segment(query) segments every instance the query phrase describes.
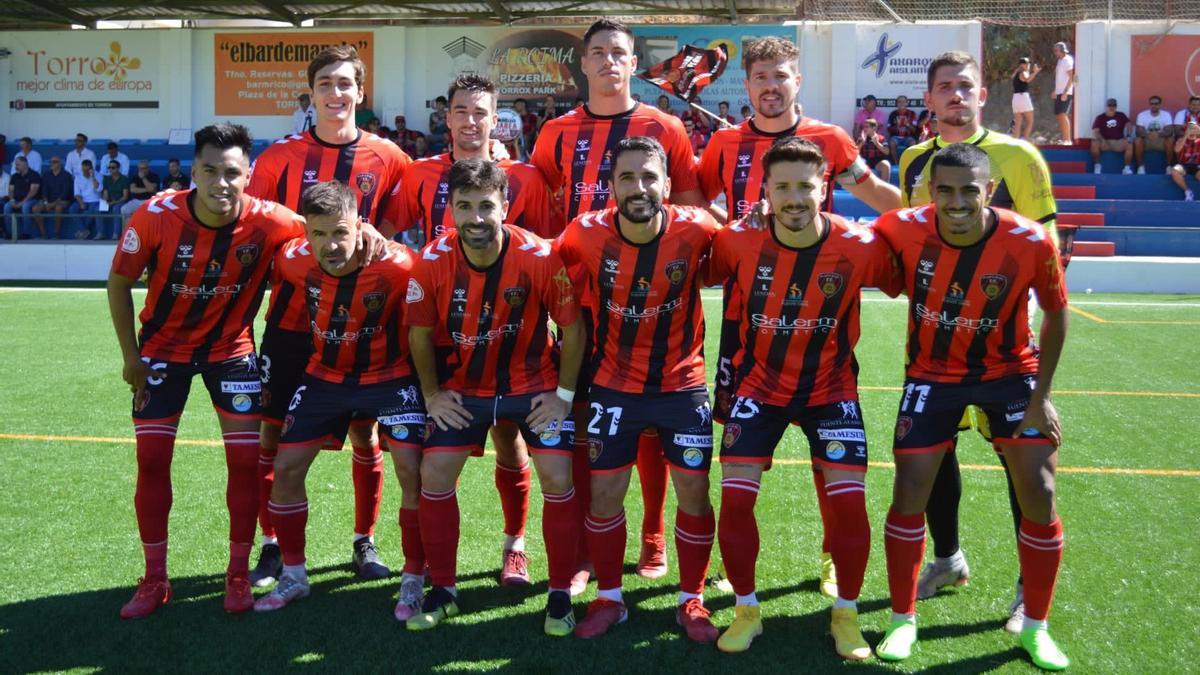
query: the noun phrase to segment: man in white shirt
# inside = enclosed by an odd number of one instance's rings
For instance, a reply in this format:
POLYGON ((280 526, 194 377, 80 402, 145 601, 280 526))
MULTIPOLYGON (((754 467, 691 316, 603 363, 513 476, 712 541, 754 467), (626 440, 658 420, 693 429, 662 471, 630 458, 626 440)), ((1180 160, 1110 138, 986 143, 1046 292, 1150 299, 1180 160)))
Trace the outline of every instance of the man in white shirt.
POLYGON ((19 140, 20 151, 14 156, 9 175, 17 173, 16 162, 17 158, 25 157, 28 164, 28 168, 36 173, 40 174, 42 166, 42 157, 32 146, 32 140, 28 137, 24 137, 19 140))
POLYGON ((90 160, 94 167, 97 159, 94 152, 87 148, 88 136, 82 133, 76 133, 74 149, 67 154, 65 161, 64 170, 74 177, 81 175, 81 164, 83 160, 90 160))
POLYGON ((1073 139, 1070 116, 1076 79, 1075 64, 1073 59, 1065 42, 1057 42, 1052 49, 1057 60, 1055 71, 1054 110, 1062 139, 1062 144, 1068 145, 1073 143, 1073 139))
POLYGON ((74 180, 74 192, 75 202, 70 207, 68 212, 79 216, 77 220, 78 226, 74 236, 78 239, 87 239, 90 233, 90 228, 94 220, 93 214, 98 213, 102 187, 100 177, 95 173, 93 163, 89 160, 83 160, 81 164, 81 172, 74 180))
POLYGON ((129 176, 130 162, 128 156, 124 153, 119 151, 118 144, 110 141, 107 145, 107 152, 106 156, 102 158, 102 166, 107 167, 108 163, 115 160, 120 166, 120 171, 122 175, 129 176))
POLYGON ((292 135, 306 133, 315 124, 315 111, 311 103, 310 95, 306 93, 302 93, 297 97, 299 108, 293 113, 292 122, 292 135))
POLYGON ((1173 163, 1173 140, 1170 133, 1172 126, 1172 118, 1169 112, 1162 110, 1162 98, 1157 95, 1152 95, 1149 99, 1150 108, 1139 113, 1136 118, 1136 138, 1134 144, 1135 157, 1138 165, 1137 174, 1145 174, 1144 154, 1146 150, 1164 151, 1166 155, 1166 164, 1169 174, 1169 168, 1173 163))

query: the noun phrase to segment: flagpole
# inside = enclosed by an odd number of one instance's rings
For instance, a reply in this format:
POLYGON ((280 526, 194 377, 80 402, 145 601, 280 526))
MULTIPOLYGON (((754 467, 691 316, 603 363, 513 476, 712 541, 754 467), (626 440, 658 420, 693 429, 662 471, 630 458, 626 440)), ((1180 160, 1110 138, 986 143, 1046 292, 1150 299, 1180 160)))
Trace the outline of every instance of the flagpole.
POLYGON ((697 104, 689 101, 688 104, 694 109, 714 119, 724 127, 733 127, 728 121, 697 104))

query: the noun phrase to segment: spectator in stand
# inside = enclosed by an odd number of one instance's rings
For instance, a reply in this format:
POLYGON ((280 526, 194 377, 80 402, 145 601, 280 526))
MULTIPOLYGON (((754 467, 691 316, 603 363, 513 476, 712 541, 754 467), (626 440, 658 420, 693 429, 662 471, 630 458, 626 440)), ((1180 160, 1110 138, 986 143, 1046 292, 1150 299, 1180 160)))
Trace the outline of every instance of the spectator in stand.
POLYGON ((115 161, 119 164, 121 175, 129 176, 130 169, 130 161, 127 155, 119 150, 117 142, 109 142, 107 145, 107 152, 106 156, 100 158, 100 162, 106 167, 110 162, 115 161))
POLYGON ((875 119, 877 129, 886 129, 887 117, 877 106, 877 98, 873 95, 869 94, 862 99, 862 107, 856 113, 854 120, 854 124, 853 133, 856 138, 860 136, 865 127, 865 123, 867 119, 875 119))
POLYGON ((74 142, 74 149, 68 153, 65 162, 65 171, 73 177, 80 175, 81 171, 81 164, 83 160, 90 160, 95 165, 96 161, 96 157, 94 152, 87 148, 88 136, 82 133, 77 133, 74 142))
POLYGON ((710 119, 704 114, 689 106, 678 115, 681 120, 685 122, 690 120, 698 131, 707 137, 711 132, 711 128, 710 119))
POLYGON ((523 98, 519 98, 513 101, 513 107, 518 116, 521 121, 522 129, 523 147, 527 149, 532 148, 538 127, 538 117, 529 110, 527 101, 523 98))
POLYGON ((292 118, 292 134, 295 135, 305 133, 315 124, 315 109, 312 105, 309 93, 302 93, 297 97, 298 107, 294 112, 292 118))
POLYGON ((918 119, 917 124, 920 130, 918 140, 921 142, 934 138, 938 135, 938 122, 935 114, 929 110, 923 110, 918 119))
POLYGON ((869 117, 865 121, 856 141, 860 155, 871 169, 877 173, 882 181, 889 182, 891 173, 891 164, 888 159, 890 155, 890 150, 887 140, 879 131, 879 123, 874 117, 869 117))
POLYGON ((120 209, 130 197, 130 180, 120 168, 119 162, 111 158, 108 163, 109 174, 103 178, 101 197, 108 207, 109 217, 100 218, 96 233, 93 238, 97 240, 104 239, 116 239, 118 235, 117 226, 120 222, 120 209))
POLYGON ((413 152, 409 155, 414 159, 419 159, 433 156, 430 149, 427 137, 423 135, 417 137, 414 143, 413 152))
POLYGON ((22 137, 19 141, 19 145, 20 149, 15 156, 11 168, 10 175, 15 175, 17 171, 16 164, 16 159, 24 157, 27 161, 28 169, 40 175, 43 163, 42 158, 39 152, 33 149, 32 140, 28 137, 22 137))
POLYGON ((95 216, 99 211, 99 206, 101 198, 102 184, 94 169, 93 163, 89 160, 84 160, 81 164, 81 174, 74 179, 74 195, 75 201, 69 209, 69 214, 79 214, 78 227, 74 235, 76 239, 86 239, 95 221, 95 216))
POLYGON ((367 96, 364 92, 361 102, 356 105, 355 110, 355 126, 361 129, 365 129, 372 119, 377 119, 375 113, 370 109, 368 103, 367 96))
POLYGON ((1031 95, 1029 91, 1030 83, 1041 71, 1041 65, 1031 65, 1030 58, 1024 57, 1019 60, 1018 65, 1012 74, 1012 108, 1014 120, 1013 136, 1024 141, 1032 133, 1034 121, 1034 107, 1031 95))
POLYGON ((539 133, 544 124, 557 116, 556 101, 553 96, 549 95, 545 97, 542 111, 538 118, 537 129, 539 133))
POLYGON ((658 96, 656 100, 656 107, 661 111, 665 113, 674 115, 675 114, 670 105, 670 101, 667 95, 663 94, 658 96))
POLYGON ((131 178, 129 186, 129 198, 120 209, 122 226, 126 223, 139 206, 154 196, 160 189, 159 177, 150 170, 149 161, 144 159, 139 161, 137 174, 131 178))
POLYGON ((1187 186, 1186 177, 1190 175, 1200 182, 1200 122, 1193 121, 1188 124, 1184 135, 1177 140, 1174 149, 1178 162, 1171 167, 1170 174, 1173 180, 1184 192, 1184 200, 1193 202, 1195 198, 1194 192, 1187 186))
POLYGON ((707 144, 709 137, 706 133, 698 128, 693 120, 689 118, 683 120, 684 127, 692 147, 694 155, 698 157, 701 154, 702 150, 707 144))
POLYGON ((382 134, 382 126, 379 119, 372 117, 363 128, 366 132, 379 136, 382 134))
POLYGON ((1093 170, 1094 174, 1101 174, 1102 170, 1100 158, 1102 152, 1107 151, 1123 153, 1125 165, 1122 173, 1126 175, 1132 175, 1133 147, 1128 140, 1130 121, 1126 114, 1117 110, 1118 104, 1116 99, 1111 98, 1106 101, 1105 111, 1097 116, 1094 121, 1092 127, 1093 138, 1090 150, 1094 165, 1093 170))
MULTIPOLYGON (((5 170, 3 170, 3 163, 0 161, 0 210, 9 200, 7 196, 10 183, 10 174, 5 170)), ((9 234, 7 228, 7 220, 0 215, 0 239, 9 239, 9 234)))
POLYGON ((434 102, 434 109, 429 116, 429 133, 427 139, 428 151, 434 155, 444 153, 449 141, 449 131, 447 121, 447 108, 448 102, 445 96, 437 96, 434 102))
POLYGON ((751 106, 745 105, 741 107, 740 111, 743 121, 749 119, 752 115, 752 111, 751 106))
POLYGON ((888 131, 892 162, 898 165, 899 155, 909 147, 915 144, 919 131, 916 112, 908 107, 908 98, 902 94, 896 97, 896 109, 892 111, 888 117, 888 131))
POLYGON ((729 101, 721 101, 718 105, 718 116, 727 123, 732 126, 737 124, 737 120, 729 113, 730 105, 729 101))
POLYGON ((1054 111, 1059 127, 1061 138, 1060 144, 1069 145, 1074 143, 1071 126, 1071 111, 1075 85, 1077 80, 1074 61, 1065 42, 1058 42, 1053 47, 1053 52, 1057 60, 1055 68, 1054 111))
POLYGON ((1180 111, 1175 115, 1173 123, 1173 133, 1176 138, 1183 138, 1186 134, 1188 125, 1193 122, 1200 124, 1200 95, 1194 95, 1189 98, 1188 107, 1180 111))
POLYGON ((39 233, 42 238, 48 238, 42 213, 49 211, 54 213, 53 238, 58 240, 62 236, 62 214, 68 210, 73 201, 74 177, 63 168, 63 160, 57 156, 53 156, 50 161, 50 171, 42 176, 41 200, 32 208, 39 233))
POLYGON ((416 142, 418 138, 424 138, 424 134, 420 132, 407 127, 406 117, 403 115, 396 115, 394 119, 395 127, 392 140, 406 153, 411 157, 415 157, 416 147, 416 142))
POLYGON ((191 185, 191 178, 181 172, 181 167, 180 160, 176 158, 172 158, 168 160, 168 172, 162 181, 162 189, 167 190, 185 190, 191 185))
POLYGON ((1157 150, 1165 153, 1168 172, 1173 164, 1173 147, 1171 135, 1173 120, 1169 112, 1162 110, 1162 98, 1157 95, 1152 95, 1149 99, 1149 109, 1139 112, 1136 118, 1136 138, 1134 142, 1134 150, 1138 167, 1137 174, 1145 174, 1145 167, 1144 158, 1146 150, 1157 150))
POLYGON ((39 173, 31 169, 26 155, 18 154, 14 161, 14 171, 11 176, 7 194, 8 198, 3 207, 3 217, 6 225, 13 224, 15 232, 20 239, 31 238, 30 217, 33 207, 41 201, 39 195, 41 188, 42 179, 39 173), (13 215, 20 213, 14 220, 13 215))

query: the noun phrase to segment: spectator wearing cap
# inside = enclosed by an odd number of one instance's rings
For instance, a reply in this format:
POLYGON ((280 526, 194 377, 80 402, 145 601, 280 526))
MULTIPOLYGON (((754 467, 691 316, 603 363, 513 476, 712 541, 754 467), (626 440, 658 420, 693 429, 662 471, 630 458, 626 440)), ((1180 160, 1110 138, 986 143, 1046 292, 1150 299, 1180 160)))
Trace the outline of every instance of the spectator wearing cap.
POLYGON ((874 117, 869 117, 864 122, 863 127, 856 140, 860 155, 870 168, 875 171, 885 183, 890 180, 891 164, 888 159, 890 155, 890 150, 887 140, 879 130, 879 123, 874 117))
POLYGON ((1061 135, 1061 143, 1067 145, 1073 144, 1070 115, 1073 99, 1075 84, 1077 80, 1074 61, 1065 42, 1057 42, 1053 47, 1053 52, 1056 58, 1054 98, 1054 111, 1061 135))
POLYGON ((893 163, 898 164, 900 154, 909 147, 915 144, 919 131, 916 112, 908 107, 908 97, 899 94, 896 98, 896 109, 889 114, 887 127, 893 163))
POLYGON ((301 134, 306 132, 315 125, 315 109, 312 105, 309 93, 302 93, 297 96, 297 109, 293 112, 291 134, 296 135, 301 134))
POLYGON ((117 142, 109 142, 107 145, 107 152, 105 156, 100 158, 100 165, 107 167, 110 162, 115 161, 119 164, 121 174, 128 177, 130 170, 130 161, 127 155, 119 150, 117 142))
POLYGON ((31 169, 27 156, 19 154, 14 160, 14 171, 10 178, 8 190, 8 198, 3 207, 3 217, 6 225, 12 222, 18 237, 23 239, 31 237, 29 222, 33 207, 41 201, 40 194, 42 179, 39 173, 31 169), (20 216, 13 218, 18 212, 20 216))
POLYGON ((47 238, 43 214, 48 211, 54 213, 53 230, 53 239, 61 238, 62 232, 62 214, 68 210, 73 201, 74 183, 74 177, 64 169, 62 159, 57 156, 52 156, 50 162, 50 170, 42 176, 42 188, 39 203, 35 204, 32 210, 39 234, 43 238, 47 238))
POLYGON ((31 138, 27 137, 22 137, 19 141, 19 151, 14 157, 11 167, 11 174, 17 173, 16 160, 19 158, 26 158, 28 169, 40 175, 43 163, 42 157, 39 152, 33 149, 33 144, 31 138))
POLYGON ((1136 118, 1136 138, 1134 142, 1134 150, 1138 167, 1137 174, 1145 174, 1145 167, 1144 158, 1146 150, 1153 150, 1165 152, 1168 172, 1173 163, 1173 145, 1171 136, 1172 120, 1170 113, 1162 109, 1162 97, 1157 95, 1153 95, 1148 98, 1149 109, 1139 112, 1136 118))
POLYGON ((1093 171, 1096 175, 1101 173, 1100 154, 1105 151, 1117 152, 1123 154, 1125 164, 1122 173, 1128 175, 1132 173, 1133 148, 1128 139, 1130 120, 1125 113, 1118 111, 1118 103, 1116 99, 1111 98, 1106 101, 1106 110, 1095 118, 1092 127, 1093 138, 1090 149, 1091 154, 1094 164, 1093 171))
POLYGON ((96 156, 94 152, 87 147, 88 137, 85 133, 77 133, 74 142, 74 149, 67 153, 64 165, 65 170, 73 177, 81 175, 81 164, 83 160, 90 160, 94 167, 96 162, 96 156))
POLYGON ((886 128, 887 119, 884 113, 877 106, 877 100, 874 95, 869 94, 862 99, 862 107, 856 113, 854 120, 853 133, 856 138, 860 137, 865 125, 867 119, 875 119, 877 130, 886 128))

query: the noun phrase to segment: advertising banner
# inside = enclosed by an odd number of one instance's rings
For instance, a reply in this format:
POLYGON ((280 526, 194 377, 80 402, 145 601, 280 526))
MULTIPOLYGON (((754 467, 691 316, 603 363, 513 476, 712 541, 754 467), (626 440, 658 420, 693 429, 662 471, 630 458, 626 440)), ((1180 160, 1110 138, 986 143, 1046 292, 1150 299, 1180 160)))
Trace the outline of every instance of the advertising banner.
POLYGON ((1164 109, 1174 114, 1187 107, 1188 97, 1200 95, 1200 35, 1133 35, 1131 39, 1130 101, 1120 103, 1133 115, 1142 110, 1148 109, 1148 99, 1153 95, 1161 96, 1164 109))
POLYGON ((927 69, 930 62, 939 54, 948 50, 968 50, 968 26, 886 24, 877 26, 860 26, 857 30, 855 97, 855 107, 861 107, 861 98, 874 94, 881 109, 895 108, 895 97, 902 94, 908 97, 912 108, 923 108, 923 94, 927 88, 927 69))
POLYGON ((68 109, 159 108, 160 73, 159 62, 160 38, 157 32, 122 31, 115 39, 113 33, 101 31, 71 31, 67 40, 61 32, 49 33, 12 31, 8 35, 12 51, 12 78, 10 107, 17 109, 68 109))

